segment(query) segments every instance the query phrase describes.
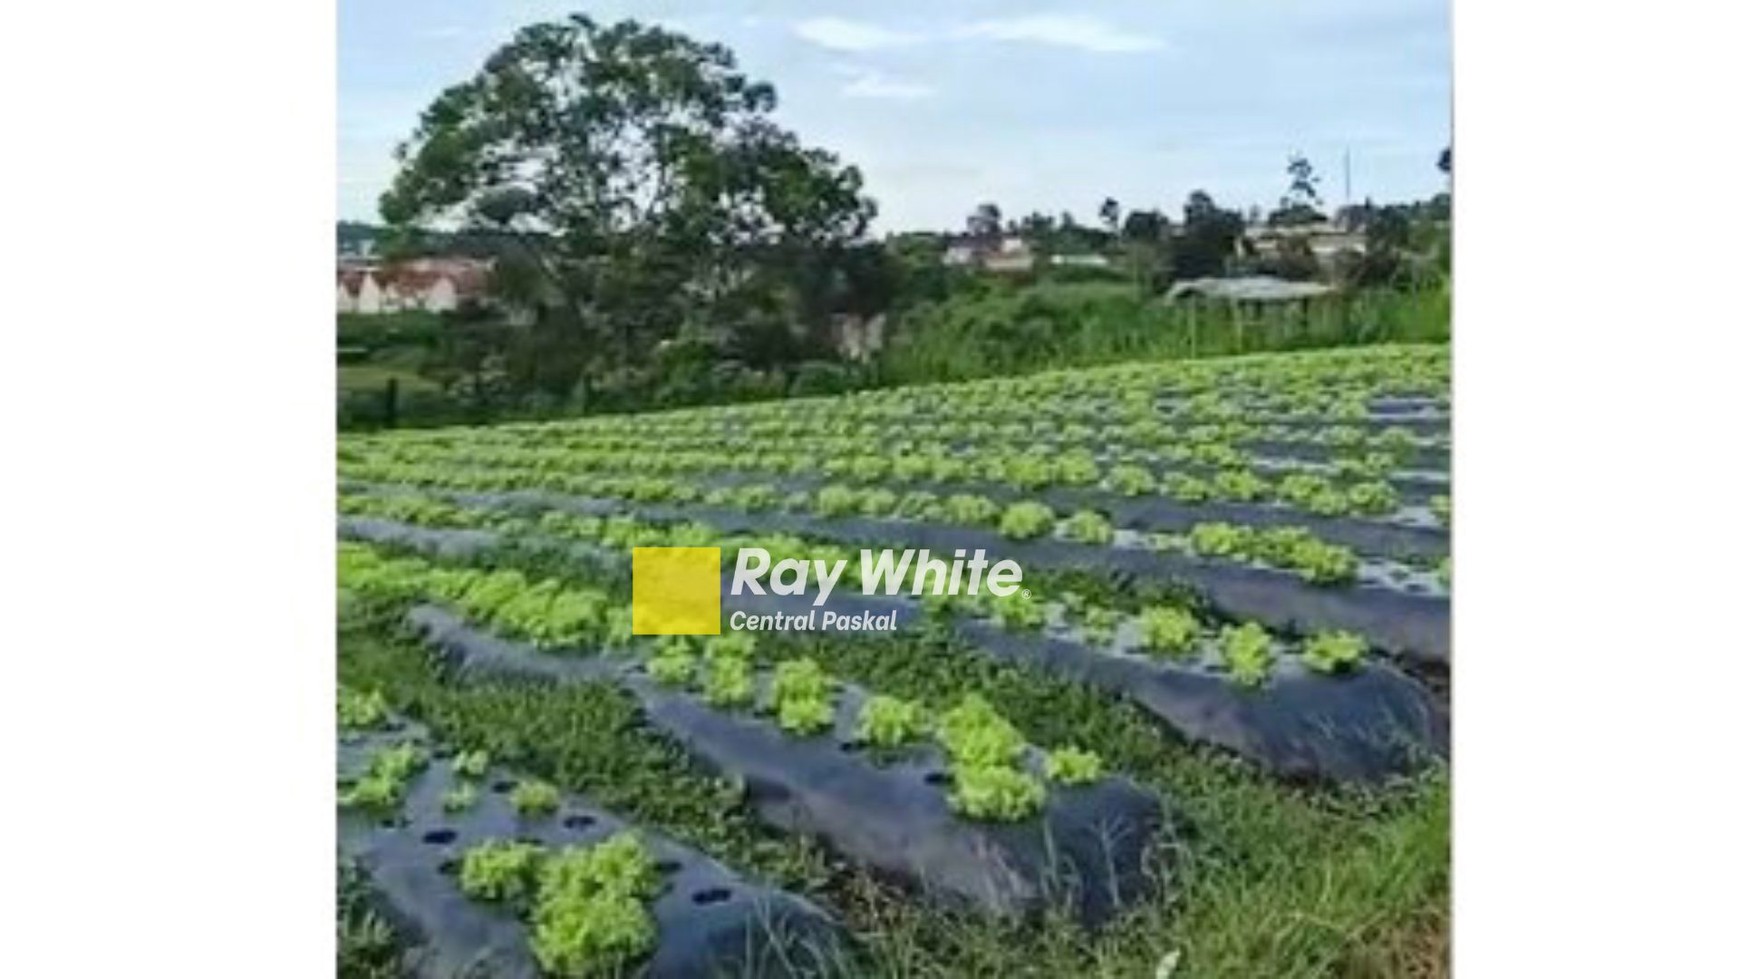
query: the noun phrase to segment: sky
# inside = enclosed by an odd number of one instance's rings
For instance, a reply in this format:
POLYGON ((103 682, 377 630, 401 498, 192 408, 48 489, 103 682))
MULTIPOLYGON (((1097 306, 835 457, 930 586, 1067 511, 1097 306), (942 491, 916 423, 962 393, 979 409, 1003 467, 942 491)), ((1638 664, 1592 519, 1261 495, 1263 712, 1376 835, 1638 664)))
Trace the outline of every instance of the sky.
POLYGON ((444 87, 466 79, 519 27, 582 10, 600 21, 633 17, 731 47, 747 75, 773 83, 780 96, 775 118, 809 144, 829 149, 864 172, 866 193, 878 202, 878 231, 959 229, 978 202, 996 202, 1005 216, 1066 211, 1090 224, 1108 195, 1128 209, 1156 207, 1176 219, 1190 190, 1205 189, 1224 206, 1273 208, 1286 188, 1288 155, 1302 152, 1315 164, 1328 205, 1344 202, 1344 153, 1351 161, 1352 199, 1384 202, 1423 199, 1445 188, 1436 157, 1450 141, 1451 91, 1449 0, 883 0, 874 4, 827 0, 649 0, 583 3, 529 0, 339 0, 338 211, 340 219, 377 221, 376 200, 393 175, 392 148, 410 134, 419 113, 444 87))

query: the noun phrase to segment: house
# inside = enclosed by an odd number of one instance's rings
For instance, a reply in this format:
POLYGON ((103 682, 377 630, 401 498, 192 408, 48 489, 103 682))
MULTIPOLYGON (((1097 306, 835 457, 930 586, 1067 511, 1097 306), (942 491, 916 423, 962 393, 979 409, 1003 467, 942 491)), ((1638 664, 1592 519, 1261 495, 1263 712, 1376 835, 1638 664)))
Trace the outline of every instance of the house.
POLYGON ((375 315, 384 312, 384 297, 379 281, 372 270, 365 268, 341 268, 338 273, 337 292, 337 312, 346 314, 375 315))
POLYGON ((356 264, 340 265, 337 275, 337 312, 367 316, 413 310, 447 312, 457 309, 463 301, 481 299, 487 294, 492 263, 468 258, 435 257, 415 259, 388 265, 356 264))
POLYGON ((1254 228, 1247 235, 1257 258, 1270 258, 1278 256, 1287 241, 1303 240, 1319 260, 1326 260, 1344 252, 1364 253, 1365 249, 1365 238, 1362 232, 1338 224, 1325 221, 1310 224, 1254 228))
POLYGON ((953 240, 946 247, 943 256, 943 264, 955 267, 971 267, 994 273, 1016 273, 1030 271, 1036 262, 1036 255, 1023 238, 1015 236, 1000 236, 993 239, 966 237, 953 240))

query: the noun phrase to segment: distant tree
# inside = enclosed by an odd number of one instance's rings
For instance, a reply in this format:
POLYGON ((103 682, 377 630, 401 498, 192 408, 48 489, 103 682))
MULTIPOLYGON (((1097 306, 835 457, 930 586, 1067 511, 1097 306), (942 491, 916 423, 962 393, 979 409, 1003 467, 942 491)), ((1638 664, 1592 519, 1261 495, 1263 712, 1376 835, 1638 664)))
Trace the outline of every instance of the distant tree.
POLYGON ((1002 233, 1002 211, 995 203, 987 202, 977 206, 967 219, 967 232, 969 236, 982 242, 994 241, 1002 233))
POLYGON ((1099 217, 1109 233, 1116 235, 1121 227, 1121 208, 1119 203, 1115 198, 1107 197, 1102 203, 1099 209, 1099 217))
POLYGON ((1125 217, 1122 230, 1123 249, 1138 295, 1145 297, 1161 290, 1169 281, 1172 269, 1172 250, 1167 219, 1158 209, 1130 211, 1125 217))
POLYGON ((578 363, 583 374, 602 356, 622 365, 643 359, 655 342, 685 328, 730 334, 743 310, 778 307, 777 295, 803 288, 810 263, 862 238, 875 207, 861 192, 860 173, 823 151, 806 147, 769 118, 777 100, 772 86, 741 74, 729 49, 631 21, 605 25, 575 14, 565 20, 528 26, 488 57, 475 77, 446 89, 426 108, 414 133, 396 152, 401 167, 380 203, 381 214, 395 228, 459 223, 464 229, 514 240, 535 263, 554 302, 540 315, 538 360, 578 363))
POLYGON ((1317 205, 1322 203, 1317 189, 1320 180, 1309 160, 1301 154, 1295 154, 1288 159, 1287 170, 1290 179, 1288 195, 1293 201, 1317 205))
POLYGON ((1122 234, 1125 239, 1136 241, 1160 242, 1165 239, 1167 220, 1157 208, 1153 210, 1131 210, 1123 222, 1122 234))
POLYGON ((1276 227, 1317 223, 1326 219, 1319 209, 1321 200, 1318 190, 1320 179, 1308 159, 1301 154, 1293 154, 1287 162, 1288 188, 1281 198, 1278 208, 1269 215, 1269 225, 1276 227))
POLYGON ((1446 146, 1439 155, 1437 161, 1437 169, 1447 176, 1451 174, 1452 170, 1452 152, 1450 147, 1446 146))
POLYGON ((1176 276, 1181 279, 1223 275, 1244 233, 1243 217, 1236 211, 1220 208, 1206 192, 1198 190, 1191 193, 1185 203, 1183 228, 1175 243, 1173 265, 1176 276))

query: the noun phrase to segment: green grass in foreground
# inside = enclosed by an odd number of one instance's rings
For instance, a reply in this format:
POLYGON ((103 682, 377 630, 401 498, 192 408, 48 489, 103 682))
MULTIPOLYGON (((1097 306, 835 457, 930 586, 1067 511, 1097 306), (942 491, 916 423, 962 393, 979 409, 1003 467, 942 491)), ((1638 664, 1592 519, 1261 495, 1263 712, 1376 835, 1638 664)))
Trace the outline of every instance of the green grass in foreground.
POLYGON ((340 392, 365 392, 378 393, 384 390, 389 379, 397 379, 401 393, 422 392, 437 392, 441 389, 436 384, 407 368, 373 363, 343 364, 337 366, 337 383, 340 392))
POLYGON ((886 693, 936 704, 977 689, 1039 745, 1072 743, 1100 753, 1109 768, 1169 793, 1195 828, 1173 887, 1092 935, 1062 919, 1021 926, 938 912, 829 858, 811 843, 783 836, 757 822, 729 784, 700 773, 679 748, 643 728, 627 695, 603 685, 552 686, 501 682, 457 686, 442 682, 421 647, 393 635, 390 612, 346 603, 340 631, 340 678, 351 689, 379 689, 394 707, 426 722, 439 736, 461 748, 485 748, 504 763, 586 794, 605 807, 694 845, 747 873, 813 896, 839 911, 865 945, 865 974, 896 976, 1154 976, 1158 965, 1175 952, 1178 976, 1227 977, 1446 975, 1450 790, 1441 771, 1382 793, 1309 791, 1278 785, 1221 756, 1190 748, 1161 733, 1140 710, 1084 688, 1019 671, 937 637, 913 636, 867 640, 792 638, 763 643, 758 655, 772 660, 813 654, 833 673, 886 693))

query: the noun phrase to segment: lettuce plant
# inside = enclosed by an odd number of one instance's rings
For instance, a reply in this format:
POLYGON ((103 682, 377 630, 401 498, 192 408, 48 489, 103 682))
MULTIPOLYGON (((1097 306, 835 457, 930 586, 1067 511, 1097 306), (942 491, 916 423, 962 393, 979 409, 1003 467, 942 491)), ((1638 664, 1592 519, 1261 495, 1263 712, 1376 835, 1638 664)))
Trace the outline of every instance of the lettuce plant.
POLYGON ((1053 465, 1043 457, 1032 455, 1018 455, 1006 459, 1002 463, 1000 476, 987 478, 997 478, 1019 489, 1030 490, 1041 488, 1050 484, 1054 476, 1053 465))
POLYGON ((474 900, 487 901, 515 902, 530 897, 536 888, 539 867, 545 856, 545 849, 539 844, 497 839, 484 842, 467 850, 462 856, 459 869, 459 885, 463 893, 474 900))
POLYGON ((1100 478, 1099 467, 1092 454, 1082 449, 1072 449, 1059 456, 1054 465, 1054 471, 1057 481, 1065 485, 1083 486, 1095 484, 1100 478))
POLYGON ((1049 507, 1041 503, 1026 501, 1010 505, 1004 512, 998 530, 1003 536, 1016 540, 1032 539, 1048 533, 1055 523, 1055 515, 1049 507))
POLYGON ((816 513, 825 517, 839 517, 854 513, 858 505, 858 493, 849 487, 838 485, 828 485, 815 492, 813 507, 816 513))
POLYGON ((408 780, 427 765, 427 756, 419 746, 409 741, 378 750, 370 760, 367 772, 348 789, 339 794, 338 803, 341 807, 358 809, 380 814, 389 813, 396 810, 403 796, 408 780))
POLYGON ((951 810, 967 818, 994 821, 1016 821, 1025 818, 1040 810, 1045 798, 1044 787, 1029 774, 1009 766, 965 766, 952 769, 953 786, 948 799, 951 810))
POLYGON ((1315 584, 1341 584, 1351 582, 1357 577, 1358 560, 1350 548, 1313 541, 1295 549, 1290 567, 1307 580, 1315 584))
POLYGON ((1216 473, 1213 483, 1213 491, 1220 498, 1234 501, 1247 502, 1259 500, 1268 495, 1270 488, 1267 482, 1249 470, 1235 469, 1226 469, 1216 473))
POLYGON ((1154 606, 1144 610, 1139 619, 1141 643, 1144 648, 1157 654, 1170 656, 1188 653, 1193 647, 1199 631, 1199 626, 1193 615, 1187 610, 1166 606, 1154 606))
POLYGON ((1025 742, 1018 730, 979 694, 969 694, 959 704, 945 712, 937 722, 937 738, 954 762, 960 765, 983 767, 1011 766, 1018 760, 1025 742))
POLYGON ((878 694, 867 699, 859 712, 856 736, 874 747, 894 748, 918 739, 925 733, 925 714, 922 705, 915 702, 878 694))
POLYGON ((1356 634, 1343 631, 1333 631, 1316 634, 1308 638, 1301 654, 1301 660, 1312 670, 1323 673, 1335 673, 1358 665, 1366 650, 1365 640, 1356 634))
POLYGON ((914 490, 904 494, 894 508, 894 513, 898 516, 916 520, 933 519, 941 515, 941 498, 933 492, 922 490, 914 490))
POLYGON ((467 810, 475 804, 477 793, 475 786, 469 782, 462 781, 457 783, 444 794, 442 800, 442 807, 445 812, 454 813, 467 810))
POLYGON ((941 508, 944 517, 948 522, 965 525, 986 525, 995 522, 999 513, 999 508, 996 503, 985 497, 977 495, 956 494, 948 497, 942 501, 941 508))
POLYGON ((1250 548, 1255 533, 1249 528, 1219 522, 1195 524, 1189 534, 1190 546, 1200 555, 1211 557, 1240 556, 1250 548))
POLYGON ((694 679, 698 659, 683 646, 660 647, 660 649, 646 663, 647 672, 656 683, 667 687, 685 687, 694 679))
POLYGON ((1108 472, 1105 481, 1106 489, 1124 496, 1131 497, 1153 493, 1158 489, 1159 483, 1148 468, 1129 464, 1114 465, 1108 472))
POLYGON ((1450 524, 1452 509, 1451 497, 1446 495, 1433 495, 1429 501, 1429 508, 1433 515, 1447 528, 1450 524))
POLYGON ((1393 512, 1400 504, 1400 499, 1395 489, 1385 482, 1377 481, 1370 481, 1351 485, 1346 490, 1346 496, 1349 507, 1355 512, 1370 515, 1379 515, 1393 512))
POLYGON ((1214 495, 1214 485, 1203 479, 1183 472, 1168 472, 1160 482, 1159 491, 1164 496, 1183 503, 1201 503, 1212 499, 1214 495))
POLYGON ((869 516, 884 516, 894 511, 899 502, 899 496, 891 490, 883 487, 872 487, 860 492, 857 508, 860 513, 869 516))
POLYGON ((1078 785, 1091 783, 1099 779, 1102 773, 1102 760, 1096 753, 1071 746, 1065 746, 1052 751, 1047 756, 1045 762, 1046 779, 1066 785, 1078 785))
POLYGON ((378 690, 372 690, 367 693, 360 693, 341 686, 337 693, 338 724, 341 730, 359 730, 376 728, 385 720, 388 713, 388 706, 384 697, 378 690))
POLYGON ((1109 519, 1099 512, 1090 510, 1080 510, 1060 524, 1060 532, 1065 539, 1082 543, 1107 544, 1113 539, 1114 529, 1109 519))
POLYGON ((770 690, 770 704, 782 729, 801 735, 815 734, 831 726, 833 721, 832 681, 814 660, 807 657, 780 663, 775 669, 770 690))
POLYGON ((1042 628, 1046 622, 1046 613, 1043 605, 1023 589, 1002 597, 992 596, 989 601, 992 619, 1000 626, 1021 631, 1030 631, 1042 628))
POLYGON ((461 776, 472 778, 481 778, 487 770, 490 763, 490 757, 487 751, 480 749, 467 751, 462 751, 456 754, 451 764, 454 772, 461 776))
POLYGON ((659 876, 650 853, 634 835, 622 834, 596 846, 567 848, 544 859, 531 920, 530 946, 542 970, 553 975, 574 976, 616 973, 651 951, 657 942, 656 927, 647 905, 658 887, 659 876))
POLYGON ((510 801, 519 813, 532 816, 547 815, 556 811, 560 802, 560 794, 558 789, 550 783, 534 779, 529 779, 516 785, 510 795, 510 801))
POLYGON ((716 657, 710 662, 702 691, 703 699, 713 706, 724 708, 734 708, 747 706, 753 703, 755 692, 751 668, 747 658, 731 656, 716 657))
POLYGON ((1087 606, 1081 613, 1083 635, 1088 642, 1098 645, 1109 645, 1115 638, 1120 617, 1115 610, 1102 606, 1087 606))
POLYGON ((1230 626, 1223 629, 1220 636, 1223 659, 1233 681, 1241 686, 1252 687, 1260 686, 1267 680, 1273 660, 1272 639, 1264 628, 1256 623, 1246 623, 1236 627, 1230 626))
POLYGON ((704 655, 710 662, 726 657, 735 657, 747 660, 752 657, 756 647, 756 640, 753 634, 746 632, 733 632, 714 637, 703 639, 704 655))

